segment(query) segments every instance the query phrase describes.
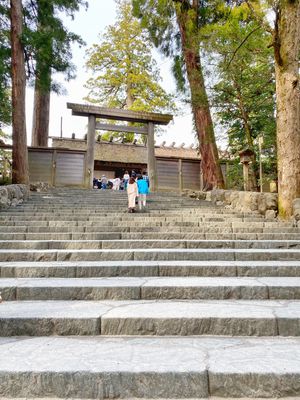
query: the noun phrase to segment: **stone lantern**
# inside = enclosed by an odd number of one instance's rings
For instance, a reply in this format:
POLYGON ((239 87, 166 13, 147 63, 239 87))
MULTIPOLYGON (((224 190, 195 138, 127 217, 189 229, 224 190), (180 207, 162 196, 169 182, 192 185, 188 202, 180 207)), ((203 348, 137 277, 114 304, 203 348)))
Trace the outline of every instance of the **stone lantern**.
POLYGON ((249 149, 251 148, 246 148, 239 153, 240 159, 240 161, 243 165, 243 171, 244 189, 245 191, 249 191, 250 190, 249 183, 249 165, 252 161, 252 158, 254 154, 253 150, 249 149))

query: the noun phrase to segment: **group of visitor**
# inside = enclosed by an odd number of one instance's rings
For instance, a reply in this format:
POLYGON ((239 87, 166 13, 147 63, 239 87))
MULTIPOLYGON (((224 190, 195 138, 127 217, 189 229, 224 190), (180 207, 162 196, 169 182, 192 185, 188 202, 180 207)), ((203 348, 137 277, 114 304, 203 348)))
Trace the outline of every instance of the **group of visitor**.
POLYGON ((105 189, 120 190, 126 190, 128 195, 128 213, 135 213, 136 202, 137 203, 140 211, 145 211, 146 205, 146 198, 149 193, 149 178, 145 170, 142 174, 136 173, 133 169, 130 175, 128 171, 124 172, 123 178, 117 177, 113 179, 109 179, 103 174, 100 179, 94 178, 93 181, 93 187, 96 189, 107 190, 105 189))
POLYGON ((93 188, 96 189, 100 189, 104 190, 108 189, 117 190, 125 190, 124 184, 124 180, 117 177, 113 179, 109 179, 104 175, 102 175, 102 177, 98 179, 96 178, 93 179, 93 188))

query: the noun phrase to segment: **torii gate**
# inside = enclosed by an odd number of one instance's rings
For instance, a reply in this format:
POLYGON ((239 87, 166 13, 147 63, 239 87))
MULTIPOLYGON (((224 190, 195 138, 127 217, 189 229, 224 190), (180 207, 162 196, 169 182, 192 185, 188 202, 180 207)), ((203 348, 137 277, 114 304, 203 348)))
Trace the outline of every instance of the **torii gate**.
POLYGON ((67 103, 67 108, 71 109, 74 116, 83 116, 88 117, 87 150, 86 155, 85 172, 84 177, 85 187, 92 188, 93 183, 94 157, 94 147, 96 134, 96 130, 127 132, 147 135, 147 167, 151 191, 157 191, 157 175, 154 144, 154 125, 167 125, 173 118, 173 116, 168 114, 163 114, 133 111, 129 110, 106 108, 94 106, 71 103, 67 103), (120 121, 143 123, 142 127, 96 123, 96 118, 120 121))

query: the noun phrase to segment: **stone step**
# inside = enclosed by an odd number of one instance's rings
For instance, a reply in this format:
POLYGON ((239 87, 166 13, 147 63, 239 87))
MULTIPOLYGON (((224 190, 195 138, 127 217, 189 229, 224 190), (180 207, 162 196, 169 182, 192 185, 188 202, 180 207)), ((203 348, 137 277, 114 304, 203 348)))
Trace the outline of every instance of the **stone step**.
POLYGON ((300 249, 300 240, 240 240, 168 240, 164 239, 142 240, 126 240, 128 239, 118 240, 111 239, 109 240, 4 240, 0 242, 0 249, 37 249, 39 250, 48 249, 129 249, 158 248, 183 249, 205 249, 209 248, 236 249, 300 249))
POLYGON ((89 232, 89 233, 102 231, 109 232, 164 232, 168 229, 170 233, 178 232, 193 233, 213 233, 224 234, 233 233, 274 234, 278 228, 278 233, 285 234, 300 234, 300 227, 253 227, 249 224, 245 224, 244 226, 223 226, 211 224, 199 224, 199 226, 191 226, 183 224, 171 225, 163 225, 159 224, 155 225, 144 224, 140 224, 112 225, 98 225, 93 223, 87 224, 80 223, 70 224, 68 222, 62 223, 58 222, 54 222, 49 224, 47 223, 43 224, 37 223, 28 226, 28 224, 9 226, 0 226, 0 234, 9 233, 19 233, 23 232, 34 233, 40 232, 45 233, 50 232, 48 233, 89 232))
POLYGON ((77 233, 73 232, 57 232, 21 233, 0 233, 0 241, 9 240, 58 240, 62 241, 67 240, 140 240, 194 240, 249 240, 253 241, 258 240, 269 241, 267 240, 280 241, 296 241, 300 240, 300 233, 263 233, 259 234, 253 233, 208 233, 163 231, 151 232, 137 231, 129 233, 129 228, 121 233, 116 228, 116 232, 94 232, 90 233, 82 232, 77 233))
POLYGON ((217 396, 231 398, 261 398, 300 396, 300 338, 222 338, 200 337, 196 338, 162 337, 132 337, 127 338, 97 337, 90 338, 82 337, 44 337, 40 338, 24 337, 22 338, 1 338, 0 379, 0 393, 11 398, 25 397, 27 400, 44 396, 62 398, 102 399, 113 398, 132 399, 187 398, 191 399, 209 398, 217 396))
MULTIPOLYGON (((60 207, 47 209, 43 209, 39 207, 33 210, 17 209, 13 208, 4 210, 1 211, 1 218, 11 218, 9 217, 21 218, 21 216, 47 216, 60 215, 62 214, 68 216, 85 215, 99 217, 106 216, 115 217, 126 216, 126 207, 120 207, 120 211, 104 211, 103 207, 95 208, 90 208, 86 207, 82 209, 72 208, 68 208, 61 206, 60 207)), ((232 218, 245 218, 249 219, 253 218, 259 220, 266 220, 263 216, 259 214, 252 215, 248 213, 228 212, 211 209, 209 210, 204 210, 200 208, 180 210, 155 210, 150 207, 146 207, 146 213, 138 213, 140 212, 134 213, 134 218, 151 216, 156 217, 171 217, 178 218, 184 215, 188 217, 192 216, 214 218, 221 218, 225 217, 232 218)))
POLYGON ((120 227, 124 225, 130 227, 136 226, 137 227, 155 227, 159 226, 170 227, 182 226, 191 227, 211 228, 212 224, 219 229, 230 228, 256 229, 269 228, 273 229, 275 228, 294 231, 300 231, 300 228, 294 227, 290 224, 282 224, 275 222, 266 222, 262 221, 256 222, 249 222, 245 221, 235 222, 230 220, 214 222, 184 219, 176 220, 156 220, 135 218, 130 220, 114 219, 107 218, 102 221, 98 221, 95 219, 88 219, 83 220, 79 218, 71 220, 61 219, 40 220, 31 219, 27 221, 21 220, 9 221, 2 225, 9 226, 28 226, 28 227, 37 225, 42 227, 65 226, 67 225, 72 227, 81 226, 89 227, 87 226, 115 226, 120 227))
POLYGON ((170 335, 179 336, 204 335, 227 336, 300 336, 300 301, 294 300, 174 300, 121 300, 85 301, 37 301, 10 301, 1 303, 0 310, 0 336, 23 336, 80 335, 151 335, 166 336, 170 335))
MULTIPOLYGON (((225 215, 221 217, 219 216, 195 215, 191 214, 178 216, 171 216, 162 214, 159 216, 154 216, 153 214, 141 212, 135 212, 134 219, 139 221, 166 222, 184 221, 189 222, 194 222, 194 221, 206 223, 210 222, 217 223, 222 223, 230 221, 230 223, 251 222, 251 223, 264 224, 283 226, 293 226, 290 222, 285 223, 272 220, 268 220, 260 218, 238 217, 225 215)), ((117 216, 108 215, 105 216, 101 215, 88 213, 84 214, 76 214, 54 213, 43 214, 33 213, 35 214, 26 213, 21 219, 19 215, 15 215, 7 217, 0 217, 0 225, 10 223, 11 225, 15 222, 22 221, 26 222, 34 220, 37 221, 58 221, 62 220, 67 221, 94 221, 99 223, 110 222, 114 222, 116 217, 118 218, 118 221, 132 221, 133 217, 127 213, 123 213, 117 216)))
POLYGON ((236 261, 245 261, 249 260, 258 261, 300 260, 300 249, 213 249, 209 248, 199 249, 164 249, 160 248, 142 249, 135 249, 89 249, 75 250, 45 249, 41 250, 19 249, 0 250, 0 261, 95 261, 172 261, 202 261, 213 260, 236 261))
POLYGON ((292 277, 202 277, 117 277, 113 278, 17 278, 0 278, 0 292, 4 301, 27 300, 141 300, 169 299, 202 300, 223 300, 227 299, 260 300, 300 300, 300 278, 292 277))
POLYGON ((178 276, 236 277, 234 276, 243 277, 300 277, 300 262, 294 261, 196 261, 142 261, 103 261, 97 262, 93 261, 61 262, 4 262, 0 263, 0 277, 5 278, 24 278, 28 277, 73 278, 104 277, 130 277, 167 276, 174 277, 178 276))
POLYGON ((199 233, 173 232, 145 232, 141 231, 136 233, 120 232, 99 232, 87 233, 81 232, 77 233, 67 232, 48 233, 44 232, 34 233, 0 233, 0 240, 77 240, 142 240, 140 239, 149 240, 153 239, 160 240, 239 240, 269 240, 282 241, 291 240, 296 241, 300 240, 300 233, 260 233, 262 234, 248 233, 199 233))

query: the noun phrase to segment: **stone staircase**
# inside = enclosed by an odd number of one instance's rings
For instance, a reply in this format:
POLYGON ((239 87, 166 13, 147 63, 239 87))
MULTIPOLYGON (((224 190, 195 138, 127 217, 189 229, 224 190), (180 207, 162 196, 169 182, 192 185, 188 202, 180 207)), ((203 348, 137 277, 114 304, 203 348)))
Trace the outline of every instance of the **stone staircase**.
POLYGON ((300 397, 300 229, 288 223, 265 219, 257 214, 236 213, 204 202, 161 193, 149 196, 147 213, 127 214, 126 194, 121 192, 71 189, 58 189, 45 193, 33 193, 26 204, 0 213, 0 290, 4 301, 0 305, 0 398, 79 398, 83 399, 130 398, 169 398, 184 399, 218 397, 300 397))

